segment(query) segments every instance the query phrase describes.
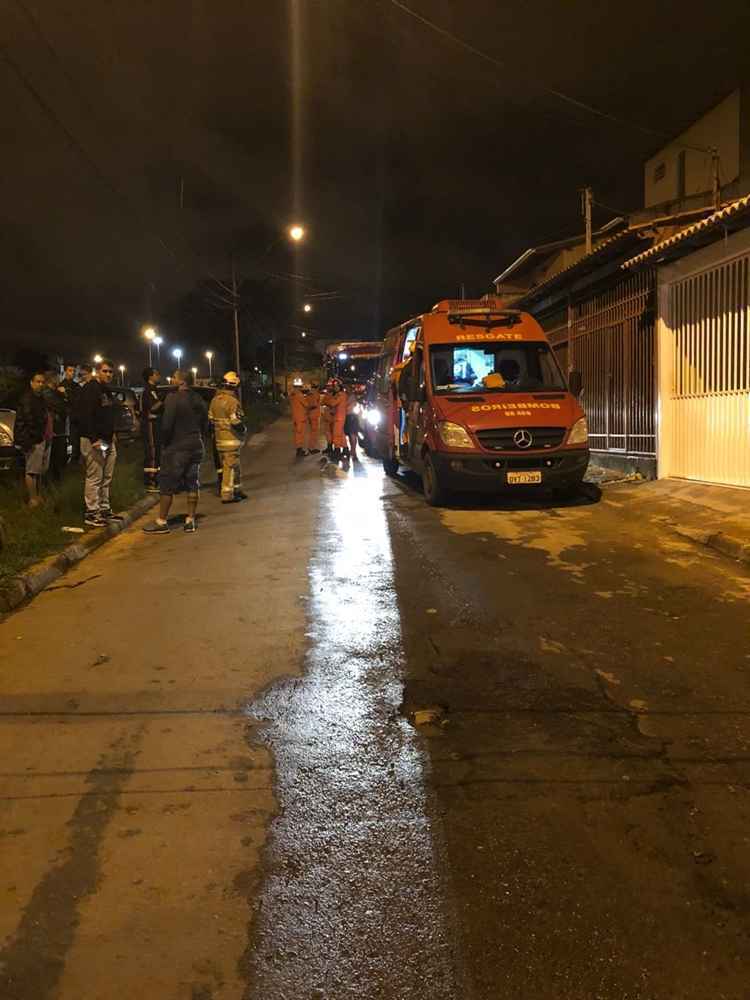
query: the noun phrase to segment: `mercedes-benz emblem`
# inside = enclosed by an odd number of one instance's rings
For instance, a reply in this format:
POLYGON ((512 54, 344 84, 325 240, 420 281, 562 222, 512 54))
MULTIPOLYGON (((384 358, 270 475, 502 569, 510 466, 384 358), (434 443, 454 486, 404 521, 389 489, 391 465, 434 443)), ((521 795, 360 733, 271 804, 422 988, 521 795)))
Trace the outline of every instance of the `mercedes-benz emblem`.
POLYGON ((516 431, 513 437, 513 440, 517 448, 522 449, 527 449, 533 444, 533 438, 529 431, 525 429, 521 429, 516 431))

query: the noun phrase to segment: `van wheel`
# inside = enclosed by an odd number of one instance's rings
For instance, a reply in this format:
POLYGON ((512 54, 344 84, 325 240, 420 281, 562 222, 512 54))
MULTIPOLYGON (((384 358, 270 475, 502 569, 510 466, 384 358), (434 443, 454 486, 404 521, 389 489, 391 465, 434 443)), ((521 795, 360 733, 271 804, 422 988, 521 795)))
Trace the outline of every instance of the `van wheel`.
POLYGON ((439 480, 431 455, 427 453, 424 460, 424 466, 422 474, 422 478, 423 490, 426 501, 432 506, 440 506, 446 503, 449 495, 448 491, 443 487, 439 480))
POLYGON ((383 468, 385 472, 388 476, 394 476, 397 474, 399 467, 399 462, 392 454, 382 460, 383 468))

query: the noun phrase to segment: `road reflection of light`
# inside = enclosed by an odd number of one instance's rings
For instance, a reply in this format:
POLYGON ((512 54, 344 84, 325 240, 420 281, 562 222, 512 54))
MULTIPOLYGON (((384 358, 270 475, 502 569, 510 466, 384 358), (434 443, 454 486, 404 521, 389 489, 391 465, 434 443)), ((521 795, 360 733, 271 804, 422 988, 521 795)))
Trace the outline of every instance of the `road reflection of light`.
POLYGON ((329 998, 395 996, 412 999, 450 1000, 455 994, 425 789, 425 761, 414 730, 399 715, 403 654, 390 534, 382 500, 383 479, 378 467, 366 463, 367 476, 331 479, 324 487, 316 551, 310 570, 310 646, 304 679, 271 690, 255 711, 272 722, 265 734, 275 753, 281 814, 274 827, 270 854, 271 872, 264 886, 253 966, 254 995, 308 998, 318 988, 329 998), (263 958, 281 952, 282 966, 263 958))

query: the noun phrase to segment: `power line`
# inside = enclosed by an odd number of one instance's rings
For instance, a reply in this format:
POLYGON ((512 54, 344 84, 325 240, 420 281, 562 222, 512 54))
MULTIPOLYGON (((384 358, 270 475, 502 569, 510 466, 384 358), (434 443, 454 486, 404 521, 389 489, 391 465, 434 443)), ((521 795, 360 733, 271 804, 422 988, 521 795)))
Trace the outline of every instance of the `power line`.
MULTIPOLYGON (((592 115, 655 137, 671 139, 673 135, 663 130, 658 130, 618 117, 552 88, 547 87, 537 81, 537 89, 592 115)), ((499 69, 508 69, 506 64, 420 14, 399 0, 389 0, 393 5, 401 11, 448 40, 499 69)), ((708 148, 679 144, 684 148, 705 153, 714 151, 708 148)))
POLYGON ((35 32, 39 37, 47 50, 54 60, 71 89, 81 103, 85 106, 92 117, 97 117, 90 101, 66 66, 58 51, 45 32, 38 18, 28 6, 21 0, 14 0, 17 6, 23 13, 35 32))
MULTIPOLYGON (((7 67, 40 108, 44 114, 64 135, 69 145, 86 164, 99 181, 131 215, 135 211, 142 220, 142 213, 138 206, 133 204, 112 182, 90 155, 81 143, 65 124, 55 110, 37 89, 9 53, 7 48, 4 44, 0 49, 0 56, 7 67)), ((156 232, 144 224, 143 231, 159 244, 173 260, 178 270, 182 266, 175 250, 156 232)))

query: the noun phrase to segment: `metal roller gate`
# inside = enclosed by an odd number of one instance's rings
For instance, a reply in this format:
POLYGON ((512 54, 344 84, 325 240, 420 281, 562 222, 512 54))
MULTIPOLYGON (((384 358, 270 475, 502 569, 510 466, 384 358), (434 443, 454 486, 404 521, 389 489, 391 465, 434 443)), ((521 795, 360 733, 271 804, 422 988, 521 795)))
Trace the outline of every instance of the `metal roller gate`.
POLYGON ((733 486, 750 487, 750 253, 745 253, 667 284, 661 295, 663 321, 661 325, 661 384, 663 423, 660 474, 675 477, 733 486))

